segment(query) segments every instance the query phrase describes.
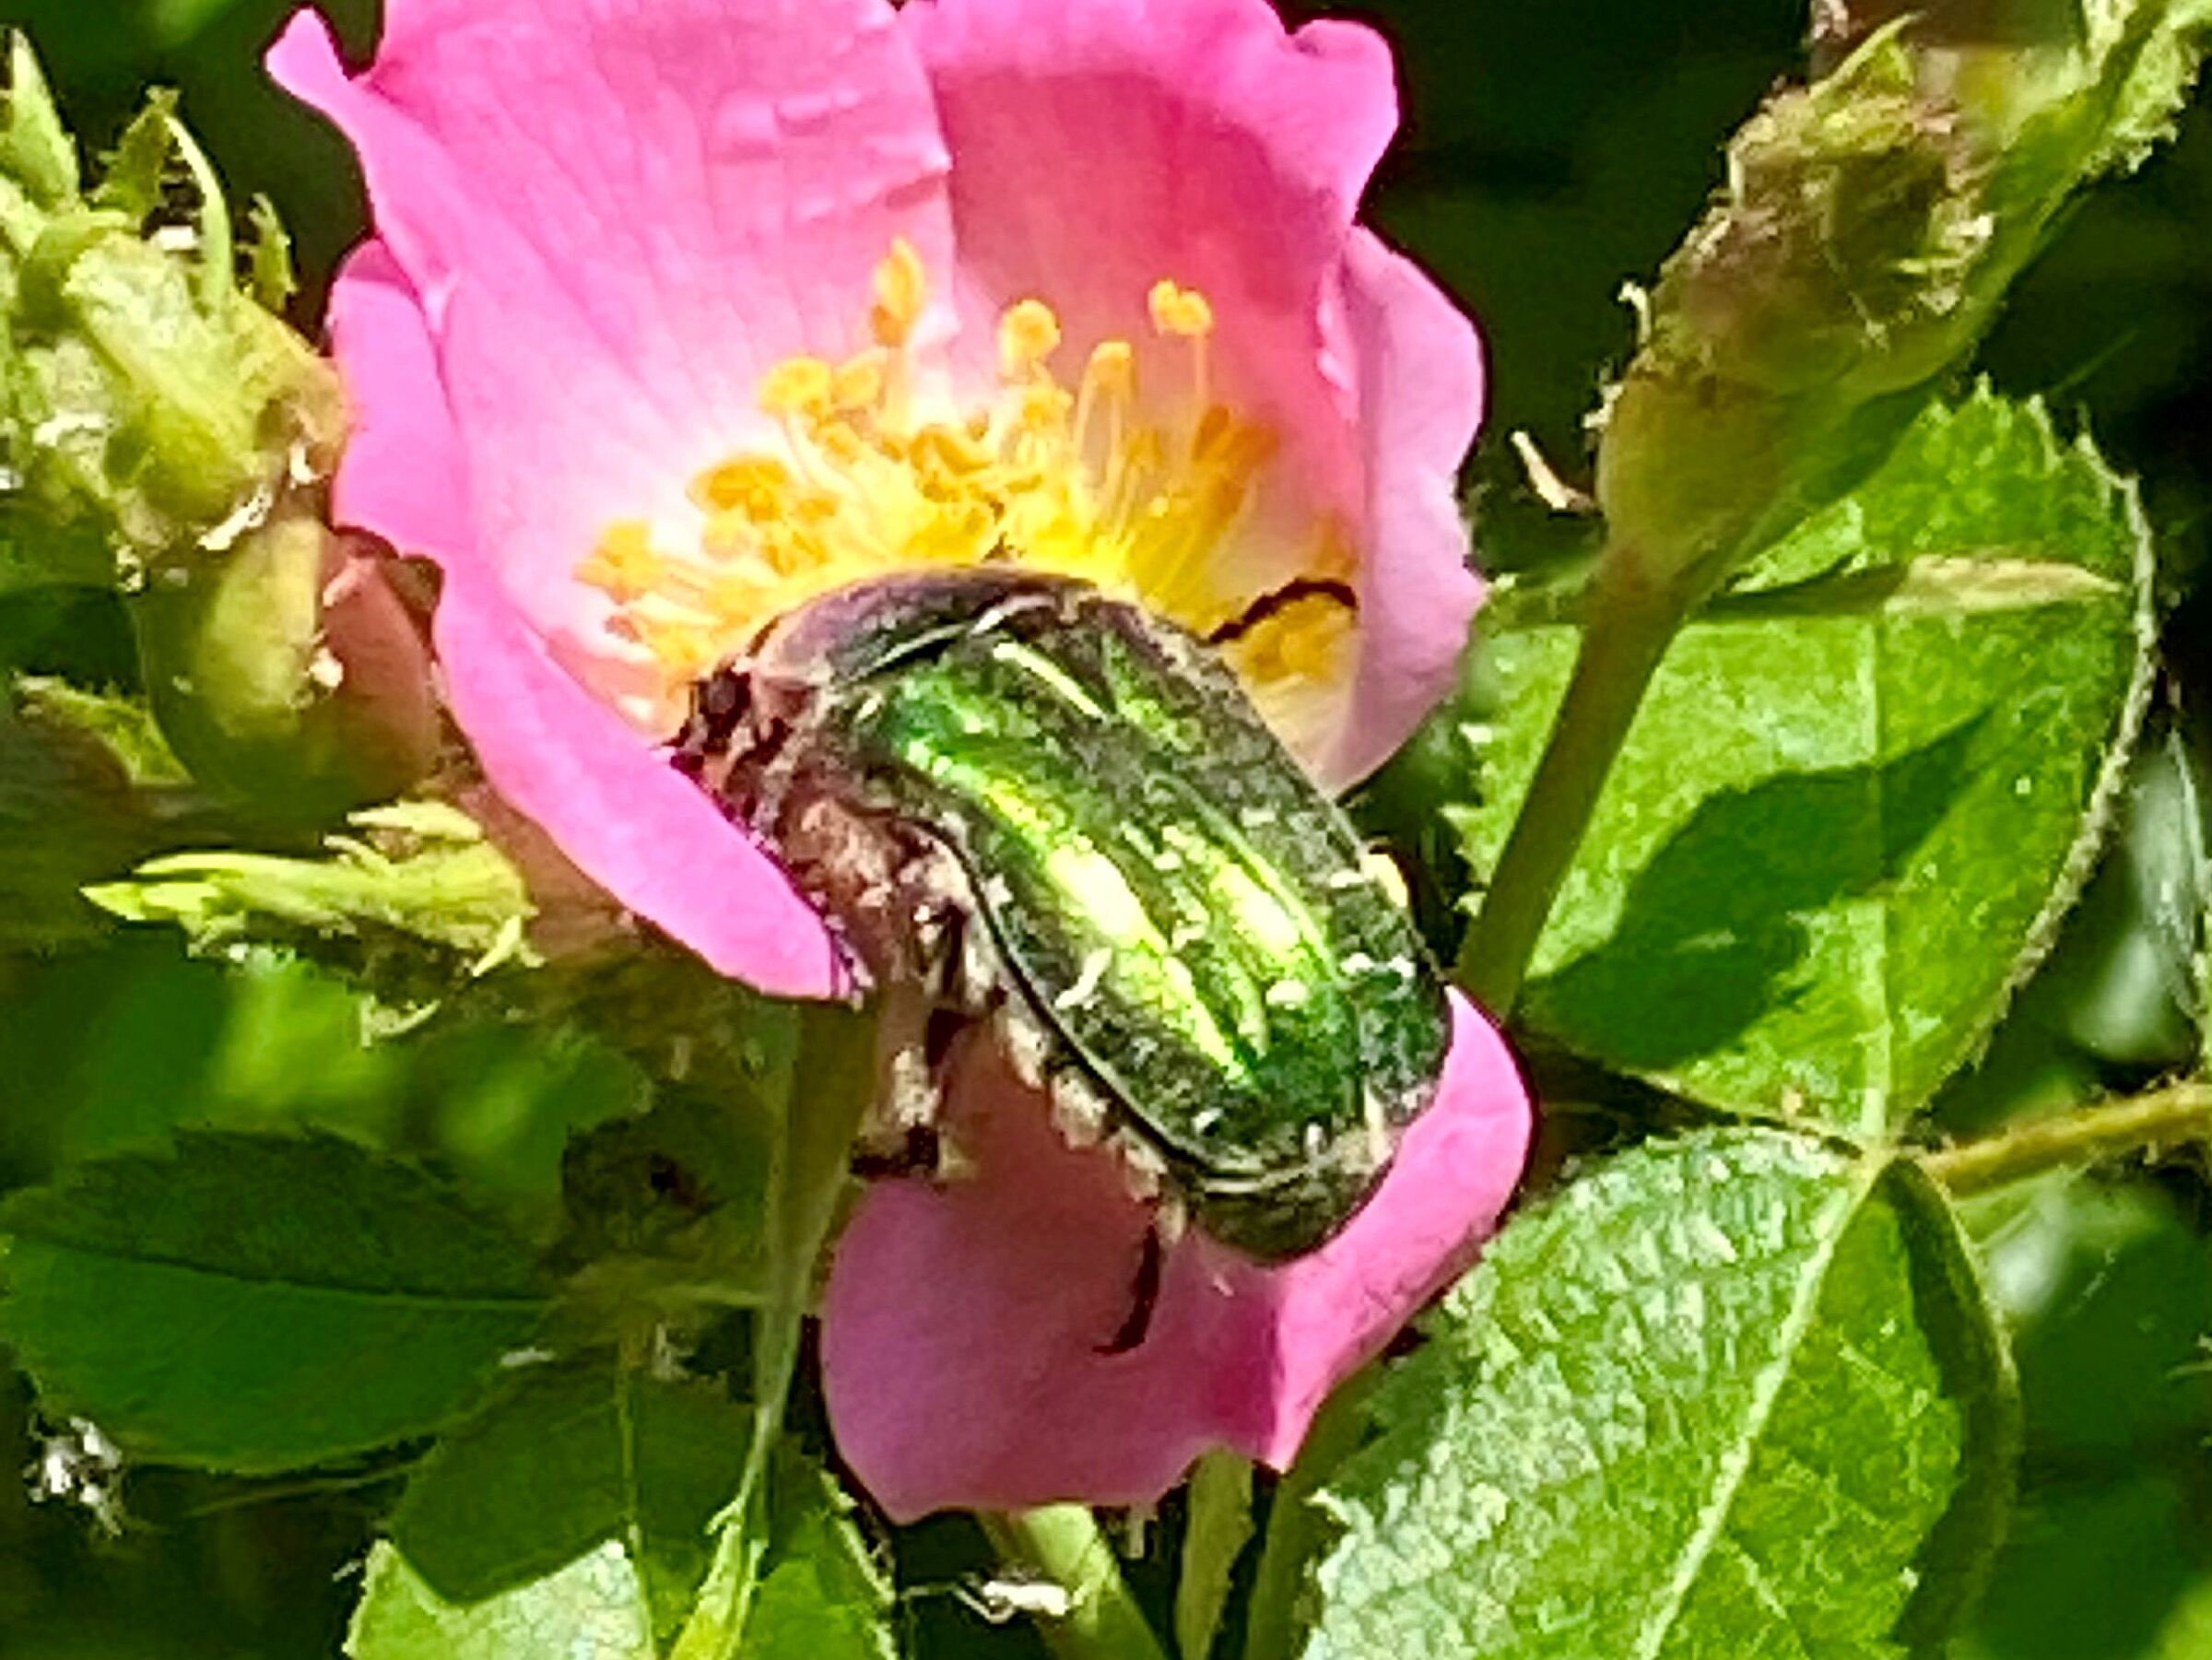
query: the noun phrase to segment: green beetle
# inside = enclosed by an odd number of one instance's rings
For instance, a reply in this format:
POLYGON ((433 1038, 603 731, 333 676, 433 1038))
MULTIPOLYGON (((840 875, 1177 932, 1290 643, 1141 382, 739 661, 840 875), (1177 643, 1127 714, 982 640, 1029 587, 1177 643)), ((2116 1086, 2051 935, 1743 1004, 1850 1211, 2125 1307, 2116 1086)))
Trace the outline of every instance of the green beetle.
POLYGON ((1261 722, 1232 675, 1205 643, 1085 583, 987 567, 890 576, 839 590, 778 620, 747 654, 700 684, 676 759, 770 846, 837 927, 868 980, 922 1001, 921 1036, 900 1056, 912 1124, 926 1123, 928 1070, 948 1028, 987 1017, 1023 1077, 1050 1088, 1062 1130, 1077 1142, 1112 1138, 1141 1188, 1162 1182, 1216 1237, 1265 1259, 1293 1256, 1324 1242, 1357 1208, 1433 1091, 1450 1038, 1445 994, 1409 919, 1347 822, 1261 722))

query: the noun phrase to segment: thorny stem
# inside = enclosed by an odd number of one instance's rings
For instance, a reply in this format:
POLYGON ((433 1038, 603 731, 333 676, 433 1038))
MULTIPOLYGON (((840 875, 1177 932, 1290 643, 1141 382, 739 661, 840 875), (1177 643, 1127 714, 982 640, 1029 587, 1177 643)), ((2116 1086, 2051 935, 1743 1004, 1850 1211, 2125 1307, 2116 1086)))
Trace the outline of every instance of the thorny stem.
POLYGON ((1505 1018, 1518 995, 1541 935, 1659 663, 1699 596, 1678 585, 1653 582, 1633 551, 1618 544, 1607 548, 1586 595, 1583 631, 1572 674, 1547 742, 1460 956, 1455 976, 1474 999, 1495 1018, 1505 1018))
POLYGON ((2020 1125, 1986 1138, 1924 1154, 1924 1166, 1955 1198, 1987 1192, 2054 1170, 2177 1145, 2212 1140, 2212 1082, 2192 1080, 2128 1101, 2096 1104, 2059 1116, 2020 1125))
POLYGON ((1006 1568, 1055 1583, 1068 1594, 1070 1602, 1064 1618, 1041 1617, 1036 1623, 1041 1638, 1058 1660, 1164 1660, 1163 1651, 1121 1573, 1116 1556, 1088 1507, 1065 1504, 1024 1512, 984 1514, 977 1518, 1006 1568))

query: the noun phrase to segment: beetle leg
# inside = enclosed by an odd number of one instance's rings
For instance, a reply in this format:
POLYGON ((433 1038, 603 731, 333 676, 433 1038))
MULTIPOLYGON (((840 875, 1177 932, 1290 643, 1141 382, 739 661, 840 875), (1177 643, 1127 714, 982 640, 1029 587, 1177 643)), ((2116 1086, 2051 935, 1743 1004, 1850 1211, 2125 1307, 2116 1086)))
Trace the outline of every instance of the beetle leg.
POLYGON ((917 1176, 936 1177, 943 1160, 942 1140, 934 1126, 918 1125, 909 1128, 903 1144, 894 1151, 878 1151, 863 1147, 855 1149, 850 1166, 853 1174, 863 1179, 895 1179, 917 1176))
POLYGON ((1037 1020, 1019 998, 1010 998, 999 1005, 992 1020, 993 1034, 1017 1077, 1033 1090, 1045 1088, 1048 1069, 1053 1045, 1049 1030, 1037 1020))
POLYGON ((1166 1186, 1167 1168, 1159 1154, 1148 1144, 1124 1128, 1107 1136, 1105 1144, 1118 1158, 1130 1195, 1140 1202, 1152 1203, 1160 1197, 1166 1186))
POLYGON ((1102 1142, 1112 1123, 1109 1101, 1079 1070, 1070 1065, 1053 1071, 1049 1082, 1053 1124, 1067 1146, 1082 1150, 1102 1142))
POLYGON ((1124 1354, 1142 1345, 1147 1334, 1161 1286, 1164 1264, 1163 1242, 1158 1230, 1148 1228, 1143 1238, 1133 1289, 1132 1305, 1119 1330, 1096 1351, 1102 1355, 1124 1354))
POLYGON ((884 987, 877 1032, 877 1088, 875 1100, 856 1140, 860 1158, 870 1160, 897 1160, 906 1153, 913 1131, 934 1125, 941 1101, 937 1082, 925 1056, 930 1004, 912 984, 898 981, 884 987))
POLYGON ((1179 1242, 1189 1227, 1189 1210, 1181 1196, 1171 1190, 1162 1194, 1157 1205, 1154 1217, 1154 1230, 1164 1244, 1171 1245, 1179 1242))
POLYGON ((726 664, 692 686, 688 711, 684 726, 676 740, 671 760, 678 771, 697 780, 703 774, 710 759, 726 753, 749 705, 749 684, 743 671, 726 664))

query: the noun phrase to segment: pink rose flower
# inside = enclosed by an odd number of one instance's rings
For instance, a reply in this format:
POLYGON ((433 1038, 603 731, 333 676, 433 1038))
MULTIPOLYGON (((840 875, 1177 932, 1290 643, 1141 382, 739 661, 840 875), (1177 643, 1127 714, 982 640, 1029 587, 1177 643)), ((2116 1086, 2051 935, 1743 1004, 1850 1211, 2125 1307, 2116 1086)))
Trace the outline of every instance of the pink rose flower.
MULTIPOLYGON (((367 171, 376 230, 340 274, 329 321, 357 424, 335 489, 336 515, 443 568, 435 636, 449 702, 495 788, 615 898, 727 973, 781 995, 834 995, 846 977, 831 938, 772 858, 666 761, 687 686, 788 606, 887 569, 1003 556, 1095 581, 1225 644, 1256 704, 1323 783, 1339 787, 1376 766, 1449 687, 1478 595, 1453 481, 1480 415, 1482 365, 1474 331, 1421 274, 1353 221, 1358 198, 1397 120, 1387 49, 1365 29, 1324 21, 1288 34, 1263 0, 390 0, 376 62, 349 75, 319 18, 297 17, 269 56, 276 78, 347 133, 367 171)), ((1444 1083, 1372 1201, 1322 1252, 1262 1267, 1193 1232, 1168 1247, 1144 1341, 1116 1353, 1147 1220, 1104 1155, 1061 1146, 1040 1103, 971 1044, 951 1109, 975 1179, 875 1188, 839 1244, 823 1314, 826 1383, 841 1449, 890 1513, 1156 1498, 1210 1443, 1285 1463, 1324 1395, 1465 1265, 1506 1203, 1526 1151, 1528 1101, 1488 1024, 1462 1002, 1444 1083)))

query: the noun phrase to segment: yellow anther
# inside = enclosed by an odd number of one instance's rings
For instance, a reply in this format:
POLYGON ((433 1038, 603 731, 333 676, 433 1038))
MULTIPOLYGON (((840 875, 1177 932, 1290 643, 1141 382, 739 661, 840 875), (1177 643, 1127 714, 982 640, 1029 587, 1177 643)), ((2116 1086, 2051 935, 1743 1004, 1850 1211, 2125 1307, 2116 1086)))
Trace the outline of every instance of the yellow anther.
POLYGON ((869 448, 864 439, 848 424, 841 420, 824 423, 813 435, 814 442, 829 459, 843 468, 850 468, 862 460, 869 448))
POLYGON ((966 431, 935 424, 915 434, 912 449, 912 459, 920 468, 957 477, 972 476, 992 465, 995 458, 975 435, 966 431))
POLYGON ((1025 388, 1021 395, 1019 416, 1022 430, 1033 435, 1043 436, 1065 430, 1074 400, 1071 394, 1056 383, 1047 381, 1025 388))
POLYGON ((741 627, 757 621, 761 606, 770 595, 770 585, 759 577, 741 572, 731 572, 719 577, 702 596, 718 621, 725 625, 741 627))
POLYGON ((1164 278, 1153 286, 1147 299, 1152 325, 1164 336, 1202 339, 1211 334, 1215 322, 1212 305, 1203 293, 1164 278))
POLYGON ((641 521, 622 521, 607 527, 594 553, 578 569, 579 579, 623 603, 658 589, 667 576, 667 563, 652 548, 650 527, 641 521))
POLYGON ((1244 675, 1265 681, 1329 679, 1336 674, 1354 623, 1354 614, 1339 602, 1320 595, 1301 598, 1255 627, 1231 648, 1231 656, 1244 675))
POLYGON ((830 405, 838 411, 850 413, 874 408, 881 402, 887 386, 885 364, 880 357, 871 353, 855 357, 838 366, 833 376, 830 393, 830 405))
POLYGON ((828 406, 833 386, 833 371, 826 359, 811 357, 791 357, 773 366, 763 378, 759 397, 759 407, 771 415, 788 416, 820 410, 828 406))
MULTIPOLYGON (((797 356, 763 375, 758 402, 780 422, 765 444, 700 473, 689 489, 700 516, 682 544, 657 550, 645 522, 613 524, 577 572, 616 602, 607 628, 653 656, 649 701, 659 712, 680 706, 686 683, 753 641, 766 623, 820 595, 904 567, 1006 563, 1089 580, 1201 632, 1249 613, 1258 578, 1236 548, 1276 448, 1275 434, 1211 393, 1214 310, 1206 294, 1169 279, 1148 291, 1150 328, 1189 358, 1172 403, 1140 398, 1138 352, 1131 338, 1072 338, 1043 298, 1020 299, 999 315, 994 341, 1002 385, 983 399, 945 408, 935 378, 920 374, 907 349, 931 302, 926 271, 913 245, 899 241, 874 272, 868 344, 846 359, 797 356), (1085 353, 1079 380, 1054 372, 1055 355, 1072 347, 1085 353)), ((1358 616, 1322 594, 1269 615, 1226 650, 1262 707, 1291 731, 1316 707, 1325 715, 1349 665, 1358 616)), ((1299 570, 1310 579, 1340 583, 1356 575, 1356 545, 1343 524, 1312 518, 1299 570)), ((636 663, 618 665, 633 704, 636 663)))
POLYGON ((1120 339, 1109 339, 1099 344, 1091 352, 1085 374, 1085 388, 1101 395, 1125 395, 1133 391, 1135 383, 1135 351, 1131 342, 1120 339))
POLYGON ((738 558, 757 548, 761 525, 773 522, 773 515, 759 515, 747 512, 720 512, 710 513, 700 534, 702 550, 713 558, 725 560, 738 558))
POLYGON ((695 680, 713 668, 722 656, 711 630, 696 624, 639 622, 637 630, 640 639, 668 671, 684 680, 695 680))
POLYGON ((754 454, 738 456, 714 465, 693 479, 688 491, 693 503, 711 512, 735 511, 762 519, 776 514, 793 485, 793 477, 787 465, 773 456, 754 454))
POLYGON ((894 240, 889 255, 877 266, 874 275, 875 303, 869 316, 872 334, 877 344, 894 349, 905 346, 926 307, 928 297, 927 273, 921 257, 911 242, 901 237, 894 240))
POLYGON ((1053 310, 1040 300, 1027 299, 1007 309, 1001 319, 997 335, 1002 374, 1008 380, 1018 380, 1041 364, 1062 343, 1061 323, 1053 310))

